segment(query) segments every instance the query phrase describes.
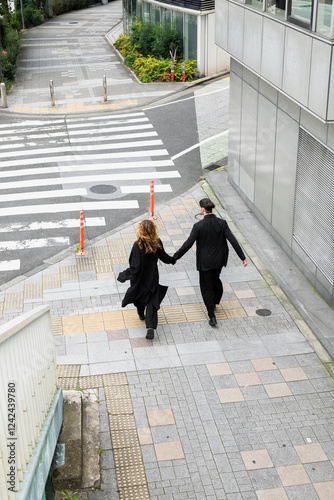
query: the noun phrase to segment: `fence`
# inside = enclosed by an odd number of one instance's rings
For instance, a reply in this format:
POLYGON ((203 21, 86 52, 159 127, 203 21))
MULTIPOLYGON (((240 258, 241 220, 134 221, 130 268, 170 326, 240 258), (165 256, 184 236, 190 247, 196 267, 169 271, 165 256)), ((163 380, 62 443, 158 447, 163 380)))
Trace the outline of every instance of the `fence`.
POLYGON ((22 490, 24 478, 26 472, 38 445, 45 421, 57 391, 57 382, 55 356, 51 325, 51 317, 48 304, 36 308, 16 318, 0 327, 0 496, 1 500, 11 500, 17 497, 15 492, 22 490))

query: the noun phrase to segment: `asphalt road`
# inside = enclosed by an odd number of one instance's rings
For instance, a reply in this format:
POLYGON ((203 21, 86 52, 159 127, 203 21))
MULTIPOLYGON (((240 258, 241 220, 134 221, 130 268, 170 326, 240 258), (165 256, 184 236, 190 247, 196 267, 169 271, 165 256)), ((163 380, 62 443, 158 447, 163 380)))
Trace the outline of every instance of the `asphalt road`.
POLYGON ((79 212, 84 209, 86 222, 85 237, 88 241, 111 230, 140 215, 147 216, 149 211, 149 180, 154 177, 156 188, 155 202, 157 206, 187 190, 196 183, 202 172, 198 148, 184 152, 198 143, 197 121, 193 93, 188 91, 172 97, 169 102, 157 103, 147 109, 81 117, 55 117, 41 118, 0 114, 0 286, 21 275, 26 275, 60 252, 79 243, 79 212))

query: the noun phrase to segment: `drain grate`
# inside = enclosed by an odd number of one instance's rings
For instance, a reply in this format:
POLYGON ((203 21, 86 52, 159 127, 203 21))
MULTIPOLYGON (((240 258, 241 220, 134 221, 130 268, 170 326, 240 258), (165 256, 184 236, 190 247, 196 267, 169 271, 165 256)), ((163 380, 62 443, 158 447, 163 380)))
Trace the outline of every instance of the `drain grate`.
POLYGON ((257 315, 262 316, 269 316, 273 313, 268 309, 258 309, 255 311, 257 315))

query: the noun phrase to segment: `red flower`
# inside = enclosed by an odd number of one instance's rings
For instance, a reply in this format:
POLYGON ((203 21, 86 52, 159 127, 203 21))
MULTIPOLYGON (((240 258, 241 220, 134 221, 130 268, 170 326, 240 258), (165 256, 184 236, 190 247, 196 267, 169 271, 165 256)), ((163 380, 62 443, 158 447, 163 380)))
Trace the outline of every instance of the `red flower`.
POLYGON ((2 52, 3 56, 7 57, 5 56, 7 56, 7 52, 3 50, 2 52))

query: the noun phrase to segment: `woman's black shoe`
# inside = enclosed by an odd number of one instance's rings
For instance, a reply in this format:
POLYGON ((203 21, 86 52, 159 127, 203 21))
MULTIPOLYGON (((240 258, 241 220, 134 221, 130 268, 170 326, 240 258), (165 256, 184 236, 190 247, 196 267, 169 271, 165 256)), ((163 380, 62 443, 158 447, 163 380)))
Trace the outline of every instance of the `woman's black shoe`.
POLYGON ((152 328, 148 328, 147 330, 146 339, 151 340, 155 339, 154 338, 154 329, 152 328))

